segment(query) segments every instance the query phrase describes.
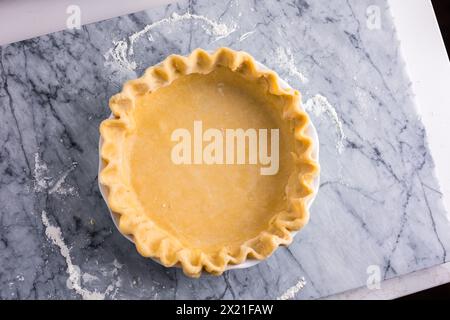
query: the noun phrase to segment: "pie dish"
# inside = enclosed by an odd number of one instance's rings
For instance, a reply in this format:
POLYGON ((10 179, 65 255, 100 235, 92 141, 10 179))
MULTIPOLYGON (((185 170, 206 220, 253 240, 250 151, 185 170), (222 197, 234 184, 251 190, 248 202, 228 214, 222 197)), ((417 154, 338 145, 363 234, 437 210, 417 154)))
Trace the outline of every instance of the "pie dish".
POLYGON ((307 132, 310 121, 300 104, 301 97, 298 91, 280 86, 278 77, 274 71, 259 69, 256 61, 247 53, 234 51, 228 48, 220 48, 212 54, 198 48, 187 57, 172 55, 159 64, 147 69, 142 77, 127 82, 121 92, 110 99, 112 117, 102 122, 100 129, 102 142, 100 154, 103 165, 98 180, 108 190, 106 198, 109 208, 119 216, 118 227, 123 234, 130 236, 140 254, 157 260, 167 267, 179 265, 187 276, 198 277, 203 270, 219 276, 231 265, 240 265, 248 259, 263 260, 272 254, 279 245, 288 245, 292 240, 292 233, 302 228, 309 220, 309 202, 314 194, 314 181, 318 175, 319 166, 312 156, 314 144, 307 132), (244 128, 275 129, 279 130, 279 166, 275 175, 261 175, 261 164, 178 164, 172 158, 174 142, 171 138, 174 131, 180 128, 191 128, 200 119, 204 127, 222 130, 244 128))

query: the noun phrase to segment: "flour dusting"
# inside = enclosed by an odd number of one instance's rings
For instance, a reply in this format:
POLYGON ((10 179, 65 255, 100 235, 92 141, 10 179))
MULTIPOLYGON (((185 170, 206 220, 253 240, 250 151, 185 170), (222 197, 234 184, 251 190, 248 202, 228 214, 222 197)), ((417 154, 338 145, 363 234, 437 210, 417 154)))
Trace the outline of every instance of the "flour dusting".
POLYGON ((113 268, 112 270, 104 269, 100 272, 106 277, 109 279, 110 278, 116 278, 116 279, 113 283, 108 285, 105 292, 105 296, 109 294, 111 298, 115 298, 118 292, 118 291, 122 285, 122 280, 119 276, 118 278, 119 272, 119 270, 122 269, 123 265, 119 263, 115 258, 112 264, 113 268))
POLYGON ((276 61, 287 73, 288 71, 291 76, 294 76, 298 78, 302 83, 306 83, 309 81, 306 76, 303 75, 298 69, 296 65, 294 57, 290 48, 286 48, 278 47, 276 50, 276 61))
POLYGON ((35 162, 33 174, 34 178, 34 191, 37 192, 41 192, 47 189, 48 187, 48 180, 51 179, 47 176, 48 170, 46 163, 41 160, 39 153, 35 153, 34 158, 34 162, 35 162))
POLYGON ((141 30, 129 36, 130 47, 129 54, 134 54, 133 47, 135 41, 145 34, 158 27, 164 24, 172 24, 180 21, 193 20, 197 20, 201 21, 205 23, 202 27, 205 32, 209 35, 217 37, 214 40, 218 40, 228 36, 236 30, 236 25, 229 27, 225 24, 219 23, 206 17, 201 15, 193 14, 187 12, 181 15, 174 12, 171 17, 162 19, 155 22, 151 24, 147 25, 141 30))
POLYGON ((116 272, 123 267, 123 264, 119 263, 116 259, 114 259, 113 263, 114 269, 115 267, 114 272, 116 272))
POLYGON ((302 277, 298 282, 297 284, 290 288, 284 293, 279 297, 278 296, 277 300, 289 300, 295 298, 298 292, 304 288, 307 282, 306 281, 304 277, 302 277))
POLYGON ((88 273, 83 273, 82 276, 83 283, 91 283, 99 280, 100 279, 96 276, 88 273))
POLYGON ((70 168, 63 173, 60 177, 56 179, 56 181, 52 183, 51 187, 49 188, 48 193, 51 194, 56 193, 62 195, 72 195, 76 193, 76 192, 75 188, 71 186, 67 187, 62 186, 65 182, 65 180, 70 173, 74 170, 78 164, 77 162, 73 162, 70 168))
POLYGON ((304 103, 304 107, 306 111, 311 112, 318 117, 324 114, 331 118, 336 128, 338 139, 336 146, 338 153, 342 153, 344 149, 344 141, 346 138, 343 128, 343 125, 337 113, 335 108, 330 104, 327 98, 317 93, 313 98, 309 99, 304 103))
POLYGON ((82 275, 79 267, 73 264, 72 259, 70 255, 70 251, 68 247, 65 243, 60 228, 50 224, 46 211, 42 211, 42 222, 45 227, 45 233, 47 237, 51 240, 53 244, 57 246, 60 250, 61 255, 64 257, 67 265, 67 269, 66 271, 69 276, 68 283, 83 299, 88 300, 100 300, 105 298, 105 294, 100 293, 96 291, 90 291, 86 289, 81 287, 81 283, 82 275))
POLYGON ((202 15, 193 14, 188 12, 181 14, 174 12, 170 17, 159 20, 151 24, 146 25, 142 30, 132 34, 125 39, 113 41, 114 47, 109 49, 104 56, 105 60, 105 66, 109 66, 115 64, 119 67, 133 72, 137 68, 137 63, 130 58, 134 55, 134 45, 136 41, 145 35, 147 36, 147 40, 154 41, 150 32, 155 29, 163 25, 170 25, 182 21, 199 21, 203 23, 202 28, 209 36, 214 36, 216 41, 224 38, 235 32, 237 28, 236 23, 228 27, 226 24, 220 23, 202 15))
POLYGON ((119 68, 133 71, 136 67, 136 62, 132 61, 129 61, 128 54, 128 43, 122 39, 118 41, 113 41, 114 47, 109 49, 104 56, 105 60, 105 66, 112 66, 111 59, 119 68))
POLYGON ((249 31, 251 32, 244 33, 244 34, 240 36, 239 41, 241 42, 248 38, 250 36, 254 33, 256 32, 254 31, 249 31))
POLYGON ((78 164, 77 162, 72 162, 70 168, 65 171, 58 177, 53 177, 49 175, 49 170, 47 165, 40 157, 39 153, 35 153, 34 158, 34 169, 33 173, 34 187, 34 191, 39 193, 42 192, 48 192, 48 194, 57 194, 65 196, 68 195, 76 195, 77 191, 76 191, 75 187, 67 185, 65 181, 68 175, 73 171, 74 171, 78 164))
POLYGON ((117 278, 113 283, 108 285, 105 292, 92 291, 87 289, 82 286, 82 283, 90 283, 100 280, 97 276, 87 273, 82 272, 79 266, 74 264, 70 255, 70 250, 64 241, 61 230, 59 227, 51 225, 46 212, 42 211, 41 219, 43 224, 45 227, 45 233, 48 239, 59 248, 61 254, 65 259, 67 266, 66 272, 69 276, 67 283, 67 287, 73 290, 85 300, 104 300, 109 294, 113 299, 121 286, 122 282, 121 278, 118 278, 118 270, 122 268, 121 264, 114 260, 112 271, 106 272, 104 273, 109 277, 116 276, 117 278))

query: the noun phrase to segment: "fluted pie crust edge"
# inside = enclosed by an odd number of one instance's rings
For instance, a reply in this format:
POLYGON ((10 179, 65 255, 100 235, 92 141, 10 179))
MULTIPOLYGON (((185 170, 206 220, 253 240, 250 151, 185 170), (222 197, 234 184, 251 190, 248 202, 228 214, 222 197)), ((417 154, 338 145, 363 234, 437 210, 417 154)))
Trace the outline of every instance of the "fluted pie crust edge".
POLYGON ((248 258, 262 260, 271 255, 278 246, 291 244, 292 238, 291 232, 301 229, 309 221, 308 199, 314 195, 313 182, 319 172, 319 164, 312 158, 313 142, 306 132, 310 120, 301 107, 301 95, 297 90, 280 88, 278 75, 274 71, 260 70, 252 56, 244 52, 239 52, 226 48, 221 48, 212 53, 198 48, 188 56, 171 55, 159 64, 147 69, 142 77, 126 82, 122 91, 111 98, 109 104, 113 117, 102 122, 100 128, 100 132, 103 142, 100 152, 104 166, 99 175, 100 183, 108 188, 107 202, 111 210, 119 216, 119 228, 121 232, 132 237, 138 251, 142 256, 157 259, 165 266, 181 265, 185 274, 192 277, 199 277, 203 269, 214 275, 221 275, 228 265, 242 264, 248 258), (245 78, 263 80, 267 87, 267 94, 280 97, 285 102, 280 109, 281 118, 292 128, 295 139, 295 148, 292 152, 297 170, 293 173, 298 183, 295 188, 286 188, 287 210, 274 213, 268 228, 257 236, 245 242, 236 250, 231 250, 225 246, 217 252, 207 253, 197 248, 187 247, 148 217, 143 210, 134 192, 126 169, 123 164, 123 141, 135 128, 135 122, 132 115, 136 99, 140 96, 153 92, 172 83, 176 79, 189 74, 208 74, 218 66, 227 68, 245 78))

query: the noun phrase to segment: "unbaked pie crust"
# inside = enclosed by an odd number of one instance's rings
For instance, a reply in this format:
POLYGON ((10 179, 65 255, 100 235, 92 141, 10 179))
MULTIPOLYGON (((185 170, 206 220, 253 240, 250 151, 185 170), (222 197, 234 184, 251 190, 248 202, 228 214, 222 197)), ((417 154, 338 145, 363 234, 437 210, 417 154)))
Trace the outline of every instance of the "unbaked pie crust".
POLYGON ((100 153, 105 165, 100 174, 100 181, 108 190, 107 201, 111 210, 120 215, 119 230, 132 237, 138 251, 142 256, 157 259, 167 267, 180 265, 187 276, 198 277, 203 270, 215 275, 222 274, 228 265, 242 264, 247 258, 262 260, 271 255, 279 245, 288 245, 292 240, 291 232, 301 229, 309 219, 307 201, 313 194, 312 180, 318 175, 319 166, 312 158, 312 140, 305 132, 310 120, 300 105, 300 92, 281 88, 277 76, 273 71, 259 70, 254 59, 247 53, 221 48, 211 54, 198 48, 188 57, 171 55, 158 65, 148 68, 142 77, 127 82, 120 93, 109 99, 113 117, 102 122, 100 130, 103 143, 100 153), (258 165, 175 165, 171 159, 171 132, 178 128, 192 128, 193 122, 202 120, 204 128, 279 128, 279 171, 275 176, 261 176, 258 165))

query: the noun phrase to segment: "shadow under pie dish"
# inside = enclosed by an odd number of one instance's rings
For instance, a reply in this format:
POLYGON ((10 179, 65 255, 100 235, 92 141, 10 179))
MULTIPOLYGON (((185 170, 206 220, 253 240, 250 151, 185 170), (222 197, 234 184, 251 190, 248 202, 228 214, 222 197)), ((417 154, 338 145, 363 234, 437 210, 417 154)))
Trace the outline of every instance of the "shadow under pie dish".
MULTIPOLYGON (((317 140, 311 137, 311 122, 301 106, 299 92, 281 85, 275 72, 264 69, 247 53, 221 48, 212 54, 198 48, 188 56, 171 55, 158 65, 148 68, 142 77, 125 83, 122 92, 110 98, 111 118, 103 121, 100 127, 101 138, 99 183, 105 190, 105 198, 111 211, 118 217, 118 229, 134 242, 140 255, 154 259, 167 267, 176 266, 182 267, 185 274, 197 278, 203 270, 218 276, 232 266, 263 260, 272 254, 278 246, 291 244, 292 233, 302 228, 309 220, 309 207, 317 189, 319 166, 317 162, 317 140), (271 174, 262 174, 266 165, 250 162, 250 139, 245 145, 244 163, 236 163, 238 150, 234 152, 234 162, 228 162, 225 141, 216 145, 222 148, 222 162, 195 159, 195 148, 202 147, 202 154, 212 140, 198 140, 198 134, 204 138, 209 129, 225 134, 230 129, 246 131, 250 129, 266 130, 269 134, 278 129, 278 170, 271 174), (179 163, 173 159, 174 147, 177 143, 172 134, 181 128, 191 132, 192 163, 179 163)), ((267 155, 275 150, 268 147, 267 155)), ((273 134, 265 138, 270 142, 273 134)))

